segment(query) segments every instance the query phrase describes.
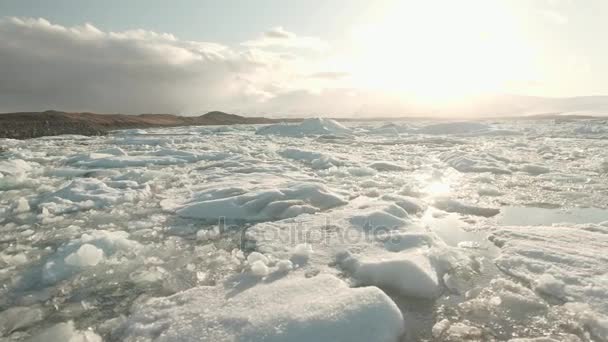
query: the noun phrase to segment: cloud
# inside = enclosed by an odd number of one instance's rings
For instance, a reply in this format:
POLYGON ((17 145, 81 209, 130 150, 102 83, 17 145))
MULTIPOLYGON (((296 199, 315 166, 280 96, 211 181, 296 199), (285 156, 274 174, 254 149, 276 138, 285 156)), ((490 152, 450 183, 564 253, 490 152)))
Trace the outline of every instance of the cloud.
MULTIPOLYGON (((284 90, 284 84, 295 84, 293 66, 303 61, 284 58, 281 54, 255 47, 229 47, 222 44, 181 40, 170 34, 143 30, 134 30, 119 32, 104 32, 91 24, 69 27, 53 24, 44 19, 20 18, 0 19, 0 112, 52 109, 79 111, 138 113, 146 112, 165 113, 179 113, 215 109, 250 108, 275 96, 284 90)), ((276 33, 285 33, 275 28, 276 33)))
POLYGON ((242 45, 247 47, 266 48, 285 48, 318 51, 326 51, 329 47, 326 42, 316 37, 304 36, 298 36, 294 33, 287 31, 281 27, 276 27, 260 35, 258 38, 244 42, 242 45))
POLYGON ((290 39, 295 38, 295 34, 287 31, 282 27, 279 26, 269 30, 264 33, 264 36, 269 38, 284 39, 290 39))
POLYGON ((346 78, 346 77, 350 76, 350 73, 346 72, 333 72, 329 71, 331 72, 319 72, 311 74, 310 77, 315 78, 325 79, 334 80, 346 78))

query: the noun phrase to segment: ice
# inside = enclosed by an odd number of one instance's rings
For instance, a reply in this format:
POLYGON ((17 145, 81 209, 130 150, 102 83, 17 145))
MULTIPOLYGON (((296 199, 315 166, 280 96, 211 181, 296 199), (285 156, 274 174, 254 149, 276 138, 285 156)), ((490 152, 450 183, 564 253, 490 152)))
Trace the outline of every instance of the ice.
POLYGON ((0 190, 8 190, 22 187, 30 182, 30 174, 35 173, 38 165, 37 163, 30 162, 20 159, 10 159, 6 160, 0 160, 0 190))
POLYGON ((419 199, 410 196, 406 196, 400 195, 393 194, 389 195, 386 195, 382 197, 384 200, 393 202, 398 206, 405 210, 409 214, 413 214, 411 215, 417 214, 422 212, 426 209, 426 205, 419 199))
POLYGON ((303 120, 300 124, 281 124, 265 126, 257 130, 256 134, 265 134, 298 137, 298 136, 317 135, 338 134, 336 135, 344 134, 348 134, 352 131, 350 129, 333 120, 325 118, 312 118, 303 120))
POLYGON ((394 163, 383 161, 378 161, 369 165, 370 168, 383 172, 384 171, 403 171, 406 169, 402 166, 398 165, 394 163))
POLYGON ((0 160, 0 173, 6 176, 18 176, 30 172, 33 168, 31 164, 23 160, 19 159, 11 159, 7 160, 0 160))
POLYGON ((80 238, 75 239, 64 245, 59 247, 55 253, 48 258, 45 262, 41 272, 42 279, 45 283, 50 284, 60 281, 69 277, 85 268, 92 267, 97 265, 105 261, 112 263, 121 260, 122 257, 131 253, 136 253, 142 246, 135 241, 129 239, 129 234, 123 231, 114 231, 95 230, 89 234, 83 234, 80 238))
POLYGON ((253 262, 250 266, 252 274, 253 274, 259 277, 263 277, 269 274, 269 269, 267 265, 262 261, 258 260, 253 262))
POLYGON ((537 291, 564 301, 586 303, 599 312, 608 313, 608 261, 608 257, 602 252, 608 242, 608 230, 599 226, 581 227, 548 227, 538 226, 533 228, 525 227, 506 227, 497 229, 492 235, 492 241, 501 247, 501 252, 496 261, 497 265, 505 272, 527 282, 537 291))
POLYGON ((152 194, 148 185, 140 185, 135 182, 120 181, 112 182, 106 182, 93 178, 87 178, 85 179, 77 179, 72 181, 64 187, 52 193, 43 196, 38 206, 55 215, 76 211, 107 207, 126 202, 141 201, 152 194))
MULTIPOLYGON (((212 220, 222 217, 233 220, 266 221, 294 217, 304 213, 314 213, 344 204, 346 202, 321 184, 296 183, 287 188, 272 190, 250 192, 235 196, 231 196, 233 189, 222 189, 222 193, 213 192, 211 199, 201 201, 197 200, 186 204, 177 210, 178 215, 184 217, 212 220)), ((199 194, 199 198, 204 198, 209 193, 199 194)))
POLYGON ((538 175, 551 172, 549 168, 541 165, 528 164, 521 166, 521 171, 526 172, 532 175, 538 175))
POLYGON ((356 226, 367 229, 382 228, 389 229, 393 229, 407 225, 408 221, 402 217, 398 217, 386 211, 374 210, 364 214, 354 215, 350 220, 351 223, 356 226))
POLYGON ((13 307, 0 312, 0 336, 6 336, 17 330, 26 328, 31 326, 44 319, 44 311, 39 307, 35 306, 33 307, 13 307))
POLYGON ((355 279, 362 285, 372 285, 397 291, 402 295, 411 297, 424 298, 434 298, 439 295, 439 285, 436 273, 427 256, 417 252, 411 253, 395 253, 382 258, 374 257, 370 257, 352 260, 352 256, 348 255, 339 255, 339 263, 343 264, 347 270, 353 274, 355 279))
POLYGON ((342 161, 329 155, 317 152, 310 151, 293 148, 289 148, 279 152, 279 156, 280 155, 286 158, 304 162, 314 169, 326 169, 335 166, 340 166, 344 164, 342 161))
POLYGON ((448 165, 461 172, 474 172, 479 173, 488 172, 496 174, 510 174, 511 170, 508 167, 508 161, 490 154, 484 153, 476 155, 470 154, 468 155, 458 151, 454 151, 452 152, 447 152, 441 155, 440 159, 447 163, 448 165))
POLYGON ((80 331, 75 329, 73 321, 69 321, 65 323, 59 323, 47 329, 35 337, 30 341, 35 342, 61 341, 70 342, 102 342, 102 338, 98 335, 91 331, 80 331))
POLYGON ((93 266, 97 264, 103 260, 104 256, 103 250, 100 249, 90 244, 83 244, 78 250, 74 252, 69 255, 64 259, 66 264, 73 266, 80 267, 93 266))
POLYGON ((500 209, 482 207, 470 204, 464 203, 460 201, 453 199, 439 199, 434 202, 435 207, 442 210, 449 212, 454 212, 466 215, 471 215, 487 217, 491 217, 500 213, 500 209))
POLYGON ((490 129, 490 126, 477 122, 451 122, 449 123, 441 123, 428 125, 420 128, 418 130, 419 133, 428 134, 436 134, 440 135, 447 134, 465 134, 476 133, 482 131, 486 131, 490 129))
POLYGON ((251 252, 247 257, 247 262, 250 264, 252 264, 257 261, 260 261, 264 264, 268 264, 268 258, 261 253, 257 252, 251 252))
POLYGON ((320 275, 312 278, 290 277, 257 285, 230 295, 228 301, 226 290, 220 287, 197 287, 170 297, 153 299, 139 305, 124 326, 123 341, 138 341, 152 338, 156 341, 343 341, 395 341, 403 332, 403 318, 398 308, 382 291, 374 287, 351 288, 343 281, 331 275, 320 275))
POLYGON ((525 119, 455 123, 414 120, 395 122, 348 122, 337 126, 328 120, 309 120, 301 124, 185 127, 119 131, 98 137, 67 136, 25 140, 0 140, 0 326, 0 339, 20 341, 35 337, 49 329, 78 338, 93 332, 105 341, 140 340, 269 340, 276 339, 341 340, 439 341, 536 339, 606 341, 608 285, 605 252, 608 247, 608 185, 607 181, 608 141, 595 123, 576 120, 556 121, 525 119))

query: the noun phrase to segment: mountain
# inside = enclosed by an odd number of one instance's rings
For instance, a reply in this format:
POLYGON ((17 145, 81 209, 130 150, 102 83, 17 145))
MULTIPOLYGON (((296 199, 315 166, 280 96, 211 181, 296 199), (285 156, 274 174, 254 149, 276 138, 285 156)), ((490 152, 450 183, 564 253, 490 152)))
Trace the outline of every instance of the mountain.
POLYGON ((146 114, 134 115, 112 114, 78 113, 72 113, 50 110, 42 112, 24 112, 0 114, 0 138, 24 139, 44 136, 66 134, 93 135, 103 135, 112 130, 136 128, 167 127, 198 125, 222 125, 245 124, 263 124, 284 121, 280 119, 271 119, 260 117, 247 117, 215 111, 195 117, 178 116, 169 114, 146 114))

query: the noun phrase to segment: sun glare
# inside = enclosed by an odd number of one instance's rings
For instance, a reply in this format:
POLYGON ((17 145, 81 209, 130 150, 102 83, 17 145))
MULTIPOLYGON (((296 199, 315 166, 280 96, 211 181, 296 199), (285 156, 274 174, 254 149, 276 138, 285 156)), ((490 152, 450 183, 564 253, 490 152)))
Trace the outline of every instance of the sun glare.
POLYGON ((406 1, 388 8, 378 18, 372 18, 352 31, 356 55, 356 61, 354 82, 361 86, 387 91, 410 93, 422 102, 453 102, 469 96, 498 91, 523 69, 520 60, 526 48, 518 38, 516 27, 509 16, 509 11, 497 2, 487 1, 441 2, 441 7, 435 1, 413 2, 406 1))

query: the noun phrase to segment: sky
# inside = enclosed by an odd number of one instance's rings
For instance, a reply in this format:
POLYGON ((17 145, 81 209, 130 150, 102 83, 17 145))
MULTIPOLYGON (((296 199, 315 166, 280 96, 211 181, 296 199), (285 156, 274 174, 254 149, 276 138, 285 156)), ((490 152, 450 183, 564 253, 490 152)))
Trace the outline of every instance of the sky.
POLYGON ((608 28, 608 0, 464 0, 460 1, 362 0, 221 1, 189 0, 163 1, 157 0, 103 1, 81 0, 1 0, 0 5, 0 112, 52 109, 112 113, 169 113, 192 115, 216 109, 241 114, 278 116, 327 115, 343 116, 374 115, 387 116, 452 111, 483 110, 506 94, 545 97, 569 97, 608 94, 608 45, 604 39, 608 28))

